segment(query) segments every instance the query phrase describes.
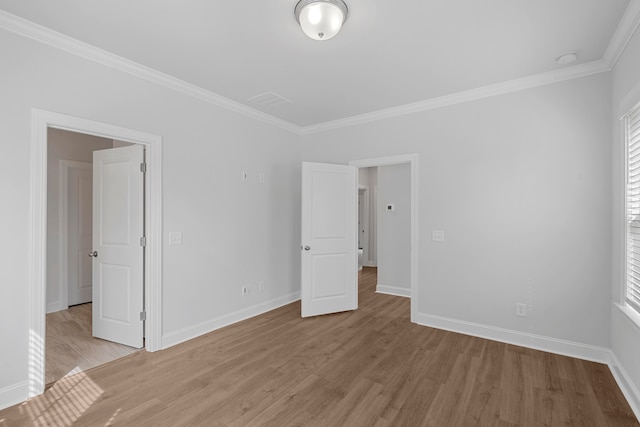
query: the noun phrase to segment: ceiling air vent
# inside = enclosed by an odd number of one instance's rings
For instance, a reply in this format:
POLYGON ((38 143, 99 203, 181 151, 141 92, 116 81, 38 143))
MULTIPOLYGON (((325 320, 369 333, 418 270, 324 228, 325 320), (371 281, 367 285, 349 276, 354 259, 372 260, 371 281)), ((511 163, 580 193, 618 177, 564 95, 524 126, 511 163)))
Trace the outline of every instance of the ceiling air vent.
POLYGON ((272 108, 280 105, 293 103, 286 99, 275 93, 271 92, 268 92, 263 94, 252 97, 247 100, 251 102, 265 108, 272 108))

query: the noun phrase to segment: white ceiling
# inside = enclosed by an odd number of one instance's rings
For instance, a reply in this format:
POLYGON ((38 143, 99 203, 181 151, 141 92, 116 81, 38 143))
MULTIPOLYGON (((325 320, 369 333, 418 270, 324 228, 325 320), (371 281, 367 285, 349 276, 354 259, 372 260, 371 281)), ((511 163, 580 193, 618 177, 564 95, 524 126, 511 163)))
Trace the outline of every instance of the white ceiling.
POLYGON ((570 68, 602 59, 630 0, 346 0, 350 15, 342 31, 330 41, 318 42, 306 37, 296 23, 293 12, 297 0, 249 0, 243 1, 175 0, 0 0, 0 9, 220 95, 298 126, 305 127, 361 115, 565 68, 553 60, 567 51, 577 51, 578 59, 570 68), (264 108, 248 99, 271 91, 292 102, 264 108))

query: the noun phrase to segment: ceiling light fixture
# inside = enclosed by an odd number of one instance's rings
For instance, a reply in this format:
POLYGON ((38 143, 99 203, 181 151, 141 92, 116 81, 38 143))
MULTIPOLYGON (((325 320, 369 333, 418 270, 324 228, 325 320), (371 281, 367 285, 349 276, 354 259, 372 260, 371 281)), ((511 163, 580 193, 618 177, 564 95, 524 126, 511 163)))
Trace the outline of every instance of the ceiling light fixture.
POLYGON ((342 0, 300 0, 295 7, 294 12, 295 16, 303 31, 307 36, 315 40, 328 40, 334 37, 340 30, 347 18, 348 10, 346 3, 342 0))

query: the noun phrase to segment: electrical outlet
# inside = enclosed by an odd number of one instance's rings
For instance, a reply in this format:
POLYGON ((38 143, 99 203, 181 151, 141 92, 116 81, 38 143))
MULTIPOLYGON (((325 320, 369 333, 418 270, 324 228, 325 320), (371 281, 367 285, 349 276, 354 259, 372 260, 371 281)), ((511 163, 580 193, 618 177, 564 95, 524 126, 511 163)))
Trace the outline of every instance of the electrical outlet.
POLYGON ((242 296, 245 296, 250 294, 250 290, 249 286, 243 286, 242 289, 242 296))
POLYGON ((263 292, 265 290, 265 286, 264 281, 259 281, 258 286, 258 288, 259 292, 263 292))
POLYGON ((526 317, 526 304, 522 303, 516 303, 516 316, 525 317, 526 317))

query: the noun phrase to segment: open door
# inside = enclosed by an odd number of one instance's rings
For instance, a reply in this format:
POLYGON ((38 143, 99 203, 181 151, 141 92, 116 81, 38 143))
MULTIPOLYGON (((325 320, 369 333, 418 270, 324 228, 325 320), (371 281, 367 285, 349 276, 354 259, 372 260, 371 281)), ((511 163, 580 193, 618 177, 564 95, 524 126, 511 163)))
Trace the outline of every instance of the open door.
POLYGON ((302 282, 302 316, 306 317, 357 309, 357 189, 356 168, 352 166, 321 164, 304 162, 302 166, 302 254, 301 258, 302 282))
POLYGON ((144 161, 143 147, 138 144, 125 147, 95 151, 93 167, 93 248, 89 255, 93 260, 93 336, 137 348, 143 347, 143 248, 141 239, 144 235, 143 212, 144 207, 143 194, 144 178, 141 165, 144 161))

